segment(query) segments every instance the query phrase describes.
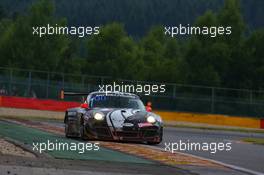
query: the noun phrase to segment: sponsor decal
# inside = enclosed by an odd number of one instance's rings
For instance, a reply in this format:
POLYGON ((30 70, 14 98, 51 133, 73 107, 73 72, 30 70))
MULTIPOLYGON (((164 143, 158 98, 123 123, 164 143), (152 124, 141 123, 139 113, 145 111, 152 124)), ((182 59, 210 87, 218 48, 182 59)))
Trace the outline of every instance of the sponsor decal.
POLYGON ((144 123, 139 123, 138 126, 139 127, 141 128, 142 127, 154 126, 150 123, 146 123, 148 122, 144 123))

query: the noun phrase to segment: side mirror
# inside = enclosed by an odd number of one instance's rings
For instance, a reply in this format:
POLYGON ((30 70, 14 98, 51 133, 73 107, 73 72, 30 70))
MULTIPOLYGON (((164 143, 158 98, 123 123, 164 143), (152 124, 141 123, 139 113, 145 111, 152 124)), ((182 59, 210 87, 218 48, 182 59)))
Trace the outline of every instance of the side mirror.
POLYGON ((82 103, 80 107, 85 109, 89 108, 88 104, 86 103, 82 103))

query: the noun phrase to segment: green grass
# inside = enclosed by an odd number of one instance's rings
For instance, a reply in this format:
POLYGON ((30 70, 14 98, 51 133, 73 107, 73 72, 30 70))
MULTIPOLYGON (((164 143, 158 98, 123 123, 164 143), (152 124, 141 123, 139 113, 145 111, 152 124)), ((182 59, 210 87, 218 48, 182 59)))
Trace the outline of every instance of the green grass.
MULTIPOLYGON (((45 149, 45 153, 49 154, 55 158, 71 159, 84 160, 96 160, 113 161, 120 162, 137 163, 150 164, 154 164, 155 162, 138 157, 128 154, 106 148, 100 146, 99 150, 95 150, 91 149, 89 152, 86 145, 88 142, 81 141, 76 139, 68 139, 63 136, 47 132, 33 128, 2 121, 0 121, 0 137, 7 137, 29 146, 33 149, 33 145, 39 143, 38 148, 40 148, 40 144, 42 144, 42 148, 47 148, 48 142, 53 144, 51 150, 45 149), (74 150, 67 149, 61 148, 63 149, 56 149, 55 145, 60 143, 70 145, 78 145, 72 148, 74 150)), ((67 148, 71 148, 72 146, 67 146, 67 148)))
POLYGON ((242 141, 255 144, 264 145, 264 139, 260 138, 246 138, 242 140, 242 141))

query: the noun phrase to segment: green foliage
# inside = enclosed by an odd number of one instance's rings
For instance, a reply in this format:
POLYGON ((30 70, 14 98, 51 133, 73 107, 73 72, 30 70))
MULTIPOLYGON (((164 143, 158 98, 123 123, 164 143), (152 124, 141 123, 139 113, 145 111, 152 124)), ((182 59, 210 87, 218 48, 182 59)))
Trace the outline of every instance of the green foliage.
POLYGON ((20 15, 13 21, 6 25, 5 29, 2 34, 0 38, 0 46, 1 60, 2 64, 8 67, 17 67, 31 69, 38 69, 40 68, 45 70, 54 71, 62 70, 60 65, 58 64, 63 57, 64 53, 69 49, 69 45, 70 41, 64 36, 51 36, 40 38, 37 36, 32 34, 33 30, 32 27, 42 26, 49 24, 53 25, 63 22, 55 19, 53 15, 54 11, 54 7, 51 1, 47 0, 42 0, 30 7, 29 14, 25 16, 20 15))
POLYGON ((225 27, 230 26, 232 27, 232 31, 231 35, 225 35, 212 38, 208 36, 196 36, 191 39, 186 54, 186 59, 185 57, 186 65, 185 73, 187 76, 186 81, 191 84, 198 84, 214 86, 221 86, 239 88, 253 88, 248 81, 252 81, 244 74, 248 71, 247 64, 250 59, 251 55, 244 56, 245 52, 242 47, 244 39, 245 29, 245 25, 240 12, 239 0, 226 0, 223 8, 216 14, 210 11, 206 12, 203 16, 199 17, 196 22, 196 26, 221 26, 225 27))
POLYGON ((5 16, 5 12, 2 6, 0 4, 0 20, 4 18, 5 16))
POLYGON ((180 49, 177 40, 164 35, 164 32, 162 27, 154 27, 147 35, 146 37, 142 38, 142 41, 140 42, 140 46, 143 50, 142 55, 145 67, 144 69, 146 70, 144 74, 145 80, 158 81, 174 82, 178 80, 178 68, 180 64, 180 49))
MULTIPOLYGON (((104 25, 108 23, 108 21, 118 21, 124 25, 127 32, 131 35, 138 37, 144 36, 144 34, 148 32, 152 26, 159 24, 164 24, 166 25, 178 23, 190 24, 194 22, 197 17, 203 14, 206 10, 210 9, 213 11, 217 11, 223 4, 224 0, 107 0, 54 0, 56 8, 56 15, 60 17, 64 17, 68 19, 69 24, 74 25, 83 25, 87 24, 94 25, 104 25)), ((264 21, 263 19, 264 13, 263 9, 264 1, 260 0, 240 0, 243 16, 248 25, 250 30, 264 26, 264 21)), ((39 0, 1 0, 0 3, 6 10, 7 15, 11 16, 15 13, 24 13, 24 9, 39 0)))
POLYGON ((137 47, 132 39, 133 38, 128 37, 124 30, 123 26, 117 23, 113 23, 101 28, 99 35, 95 35, 88 39, 87 44, 88 51, 87 56, 88 54, 87 63, 87 71, 92 74, 101 75, 105 75, 122 78, 132 78, 136 70, 134 66, 138 60, 136 58, 136 53, 137 47))
POLYGON ((263 90, 264 84, 264 43, 264 29, 256 31, 243 43, 242 51, 244 49, 244 53, 241 57, 242 61, 243 62, 239 63, 244 65, 241 65, 238 71, 242 72, 239 76, 242 82, 249 82, 243 86, 245 87, 254 88, 256 89, 263 90))
POLYGON ((241 43, 240 41, 245 31, 245 25, 243 20, 242 17, 239 0, 226 0, 224 6, 220 11, 218 15, 218 19, 219 23, 220 24, 224 26, 231 26, 232 28, 232 32, 231 36, 223 38, 225 39, 225 42, 229 43, 230 47, 234 46, 239 43, 241 43))
MULTIPOLYGON (((185 23, 192 20, 188 14, 203 13, 206 7, 201 7, 200 2, 204 2, 208 6, 216 8, 220 5, 211 1, 184 1, 185 2, 170 0, 165 1, 153 0, 151 4, 146 1, 122 1, 121 6, 117 0, 111 2, 109 7, 103 9, 100 5, 108 2, 91 0, 81 1, 41 0, 33 4, 27 13, 20 14, 10 17, 10 14, 5 15, 0 8, 0 59, 2 66, 61 72, 68 73, 111 76, 117 78, 165 82, 184 83, 202 85, 241 88, 263 89, 264 83, 264 33, 263 29, 250 33, 241 14, 240 0, 225 0, 222 8, 217 11, 209 10, 195 20, 194 25, 199 26, 232 26, 232 34, 214 37, 199 35, 194 35, 188 38, 174 38, 164 35, 164 28, 160 26, 148 27, 154 24, 171 24, 171 20, 185 23), (73 16, 67 17, 88 25, 94 24, 98 21, 120 21, 106 24, 100 27, 100 34, 91 36, 83 40, 63 35, 52 35, 40 37, 32 35, 32 27, 50 24, 67 25, 68 21, 60 18, 55 14, 63 8, 67 9, 68 4, 72 4, 73 11, 80 10, 75 14, 68 10, 62 11, 73 16), (175 4, 182 10, 176 13, 174 7, 170 4, 175 4), (77 20, 77 16, 87 16, 92 19, 81 18, 77 20), (54 2, 63 5, 55 7, 54 2), (131 37, 133 31, 137 37, 131 37), (158 14, 155 9, 162 9, 158 14), (82 7, 88 7, 92 11, 87 10, 82 7), (122 17, 116 14, 127 14, 122 17), (119 5, 123 8, 115 8, 119 5), (141 29, 135 26, 142 26, 141 29)), ((242 4, 249 4, 253 3, 241 0, 242 4)))

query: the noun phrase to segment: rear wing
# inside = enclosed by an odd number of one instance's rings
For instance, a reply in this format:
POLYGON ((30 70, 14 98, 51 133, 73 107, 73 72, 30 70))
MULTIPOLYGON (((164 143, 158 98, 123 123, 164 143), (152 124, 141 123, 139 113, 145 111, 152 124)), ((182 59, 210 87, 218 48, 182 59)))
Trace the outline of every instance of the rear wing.
POLYGON ((85 96, 89 95, 89 93, 77 92, 69 92, 62 90, 60 92, 60 99, 62 99, 63 100, 65 96, 85 96))

